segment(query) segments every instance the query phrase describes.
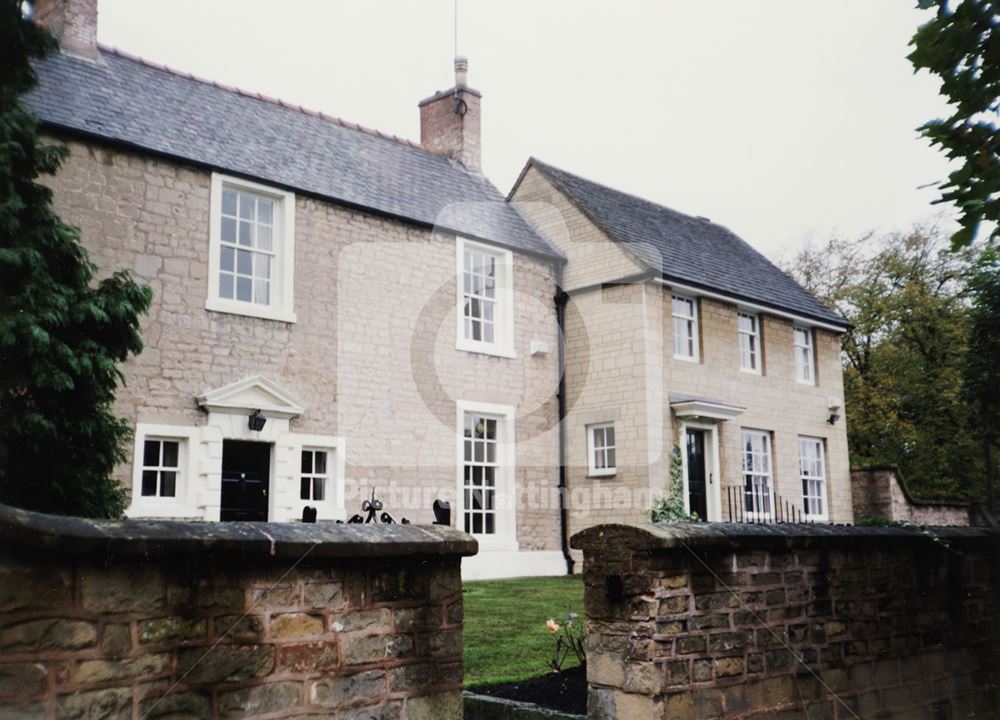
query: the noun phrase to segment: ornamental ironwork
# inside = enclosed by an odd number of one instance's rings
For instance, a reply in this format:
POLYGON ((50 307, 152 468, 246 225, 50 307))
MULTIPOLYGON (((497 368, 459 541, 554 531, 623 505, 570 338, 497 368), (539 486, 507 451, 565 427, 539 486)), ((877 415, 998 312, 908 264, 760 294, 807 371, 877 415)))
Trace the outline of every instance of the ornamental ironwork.
MULTIPOLYGON (((354 514, 347 522, 349 524, 364 524, 371 523, 394 524, 397 522, 390 513, 382 510, 384 506, 382 501, 376 498, 375 493, 375 488, 372 488, 370 499, 362 501, 361 510, 365 515, 358 513, 354 514)), ((400 524, 411 524, 407 518, 401 518, 400 524)))

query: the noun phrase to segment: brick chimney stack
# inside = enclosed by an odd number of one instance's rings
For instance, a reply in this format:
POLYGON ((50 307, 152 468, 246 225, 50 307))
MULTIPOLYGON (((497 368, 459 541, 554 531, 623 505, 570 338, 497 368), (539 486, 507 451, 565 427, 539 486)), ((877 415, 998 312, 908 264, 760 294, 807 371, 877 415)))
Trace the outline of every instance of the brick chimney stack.
POLYGON ((59 40, 61 50, 67 53, 93 59, 98 59, 97 40, 97 0, 35 0, 34 16, 37 23, 46 28, 59 40))
POLYGON ((456 160, 472 172, 481 173, 481 93, 467 86, 468 60, 458 56, 455 60, 456 86, 449 90, 439 92, 419 102, 421 122, 421 143, 428 151, 448 156, 456 160))

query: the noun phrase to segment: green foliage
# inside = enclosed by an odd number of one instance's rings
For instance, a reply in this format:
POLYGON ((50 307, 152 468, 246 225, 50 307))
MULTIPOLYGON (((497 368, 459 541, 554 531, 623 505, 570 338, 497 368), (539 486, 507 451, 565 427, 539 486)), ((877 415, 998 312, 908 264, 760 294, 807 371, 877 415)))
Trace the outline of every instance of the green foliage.
POLYGON ((670 476, 670 486, 667 493, 654 505, 651 511, 651 520, 655 523, 670 523, 700 521, 698 514, 685 512, 684 492, 683 474, 680 448, 675 445, 671 453, 670 476))
POLYGON ((1000 433, 1000 253, 994 247, 984 252, 977 266, 977 271, 970 282, 973 292, 973 301, 970 313, 970 340, 964 368, 963 398, 976 418, 977 434, 982 443, 984 461, 986 468, 988 500, 991 508, 996 510, 997 504, 994 473, 995 463, 995 445, 1000 433))
POLYGON ((941 92, 953 109, 949 118, 932 120, 921 127, 921 132, 950 159, 961 163, 941 186, 942 194, 938 202, 954 202, 960 212, 960 229, 952 238, 953 248, 966 247, 974 241, 978 227, 983 220, 993 222, 992 239, 1000 238, 1000 190, 1000 133, 997 128, 1000 103, 1000 5, 994 0, 919 0, 918 6, 925 9, 935 8, 935 17, 919 28, 910 43, 913 48, 909 58, 916 70, 924 69, 941 78, 941 92))
POLYGON ((126 502, 124 489, 110 477, 114 466, 124 459, 123 446, 130 436, 130 427, 111 413, 115 389, 122 378, 117 365, 141 350, 138 316, 148 309, 152 293, 121 271, 94 284, 95 269, 79 241, 79 231, 61 221, 51 208, 52 192, 38 182, 39 176, 54 174, 67 153, 64 147, 45 146, 39 139, 37 121, 22 104, 21 97, 36 85, 30 59, 42 57, 56 47, 50 35, 22 18, 20 0, 0 0, 0 269, 0 406, 4 426, 0 438, 0 501, 41 511, 97 517, 119 516, 126 502))
POLYGON ((947 240, 932 230, 918 229, 908 234, 876 238, 870 236, 854 242, 835 240, 820 249, 801 252, 788 269, 804 285, 845 316, 852 326, 843 338, 845 405, 852 466, 898 464, 916 495, 929 498, 983 497, 981 456, 973 429, 977 418, 962 396, 963 371, 970 341, 969 312, 969 279, 973 275, 978 248, 968 248, 956 253, 949 252, 947 240))

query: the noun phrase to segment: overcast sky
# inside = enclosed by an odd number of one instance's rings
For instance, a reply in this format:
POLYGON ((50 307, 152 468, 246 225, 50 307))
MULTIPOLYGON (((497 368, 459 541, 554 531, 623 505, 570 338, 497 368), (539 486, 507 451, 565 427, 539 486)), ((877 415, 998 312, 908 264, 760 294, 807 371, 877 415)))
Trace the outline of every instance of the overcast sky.
MULTIPOLYGON (((934 77, 913 74, 906 57, 908 40, 926 14, 912 8, 916 0, 786 0, 692 2, 623 0, 459 0, 459 53, 470 57, 469 82, 483 93, 483 159, 485 173, 506 193, 529 155, 615 187, 728 226, 774 259, 787 258, 808 238, 856 235, 870 229, 897 230, 938 217, 947 225, 949 212, 929 204, 937 192, 923 186, 944 178, 948 165, 914 130, 925 120, 946 114, 934 77)), ((283 99, 407 138, 420 139, 417 100, 453 84, 454 0, 270 0, 99 0, 99 41, 186 72, 283 99)))

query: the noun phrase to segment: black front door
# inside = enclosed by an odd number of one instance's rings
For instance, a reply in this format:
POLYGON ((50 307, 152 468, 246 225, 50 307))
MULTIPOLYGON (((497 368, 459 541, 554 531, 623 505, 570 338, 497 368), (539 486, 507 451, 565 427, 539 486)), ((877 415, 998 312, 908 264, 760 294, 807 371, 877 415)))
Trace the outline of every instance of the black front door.
POLYGON ((705 431, 692 429, 686 429, 687 475, 690 511, 697 514, 702 521, 707 519, 706 469, 705 462, 705 431))
POLYGON ((268 498, 270 455, 271 446, 265 443, 225 440, 223 446, 221 506, 220 519, 224 521, 266 521, 268 513, 268 498))

